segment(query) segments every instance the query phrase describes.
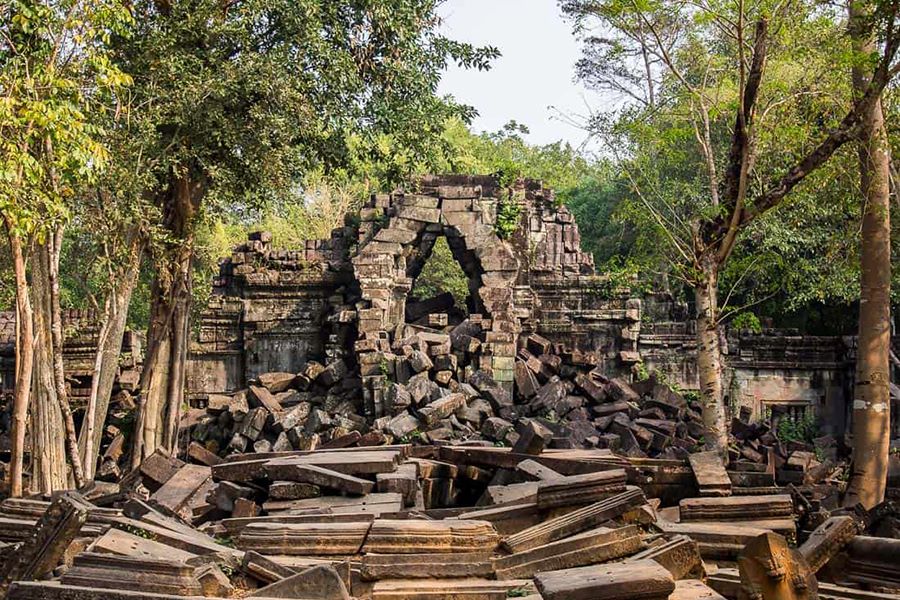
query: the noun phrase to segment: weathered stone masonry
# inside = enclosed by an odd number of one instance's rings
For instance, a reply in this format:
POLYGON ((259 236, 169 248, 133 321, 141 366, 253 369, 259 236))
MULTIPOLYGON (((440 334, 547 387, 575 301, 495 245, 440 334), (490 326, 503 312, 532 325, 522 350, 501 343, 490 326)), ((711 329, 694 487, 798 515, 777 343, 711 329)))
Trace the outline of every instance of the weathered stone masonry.
MULTIPOLYGON (((392 346, 405 335, 407 298, 438 237, 443 236, 470 282, 469 313, 488 329, 472 368, 492 372, 494 379, 511 390, 519 336, 534 332, 551 340, 575 364, 599 365, 609 375, 627 374, 638 361, 667 374, 669 381, 687 389, 696 388, 694 325, 686 310, 662 296, 635 298, 611 289, 607 277, 595 273, 591 255, 582 252, 578 227, 567 208, 557 203, 552 192, 533 181, 521 181, 510 191, 491 177, 432 175, 391 194, 376 194, 362 207, 359 220, 334 231, 329 240, 310 241, 300 250, 274 250, 266 234, 256 234, 222 263, 213 298, 200 323, 200 335, 192 346, 189 369, 189 390, 196 395, 239 390, 259 374, 270 371, 299 372, 309 359, 325 363, 342 357, 349 367, 348 380, 362 384, 361 410, 371 419, 383 415, 383 376, 394 367, 392 346), (519 225, 507 240, 500 239, 495 231, 499 203, 519 205, 519 225)), ((853 340, 792 335, 788 331, 729 337, 730 396, 735 407, 744 407, 757 418, 774 405, 811 409, 831 433, 843 433, 847 398, 852 385, 853 340)))
POLYGON ((451 176, 423 178, 415 190, 373 196, 361 211, 359 224, 338 228, 328 241, 308 242, 304 250, 273 250, 265 234, 256 234, 222 263, 212 300, 200 323, 200 336, 192 347, 189 386, 195 392, 234 391, 261 372, 276 370, 298 371, 308 359, 324 360, 342 356, 355 347, 361 365, 381 364, 399 325, 403 325, 407 297, 438 237, 445 236, 454 256, 470 279, 470 312, 490 321, 489 337, 480 351, 478 367, 491 372, 497 381, 511 384, 518 334, 525 332, 545 333, 583 354, 582 361, 607 361, 611 369, 634 360, 641 301, 620 297, 607 298, 594 293, 607 284, 605 278, 594 275, 592 256, 581 251, 577 225, 568 209, 557 205, 553 193, 535 182, 521 182, 511 194, 490 177, 451 176), (502 201, 520 205, 519 227, 509 240, 500 240, 495 231, 497 204, 502 201))

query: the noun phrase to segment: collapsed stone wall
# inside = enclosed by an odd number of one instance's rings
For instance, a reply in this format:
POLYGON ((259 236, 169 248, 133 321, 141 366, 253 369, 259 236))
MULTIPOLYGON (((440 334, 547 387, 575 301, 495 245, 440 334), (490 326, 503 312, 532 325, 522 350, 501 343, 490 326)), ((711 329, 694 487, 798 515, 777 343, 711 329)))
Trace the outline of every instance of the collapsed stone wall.
MULTIPOLYGON (((75 408, 79 408, 89 397, 95 361, 95 354, 100 331, 98 314, 94 310, 66 309, 61 312, 64 336, 63 357, 70 400, 75 408)), ((13 393, 15 378, 15 311, 0 312, 0 393, 13 393)), ((120 367, 116 382, 118 386, 130 389, 137 383, 140 366, 142 362, 142 335, 127 329, 124 336, 120 358, 120 367)))
MULTIPOLYGON (((477 321, 480 338, 465 372, 453 373, 461 381, 476 370, 485 371, 511 393, 520 341, 533 332, 549 340, 569 364, 591 366, 608 377, 633 376, 635 364, 665 374, 668 382, 684 389, 697 389, 695 324, 685 307, 660 294, 636 298, 613 288, 605 275, 595 273, 592 257, 581 250, 579 229, 571 212, 537 181, 519 181, 510 191, 491 176, 428 176, 394 193, 373 195, 360 211, 359 218, 334 231, 329 240, 309 241, 303 249, 277 250, 266 233, 256 234, 223 262, 209 307, 201 317, 200 332, 191 349, 188 384, 192 396, 239 391, 262 373, 277 371, 300 373, 309 360, 325 364, 342 358, 352 376, 361 378, 363 413, 372 420, 385 414, 384 383, 398 378, 398 366, 406 357, 397 343, 416 330, 408 312, 410 292, 438 237, 443 236, 469 280, 469 316, 477 321), (517 215, 516 229, 504 240, 497 234, 498 210, 517 215)), ((790 332, 732 333, 725 345, 731 383, 728 396, 733 408, 759 419, 774 407, 810 409, 828 433, 843 434, 852 382, 853 348, 847 338, 800 336, 790 332)))
POLYGON ((308 241, 303 249, 281 250, 272 248, 270 234, 263 232, 253 233, 247 242, 235 248, 231 256, 221 261, 219 277, 214 280, 212 296, 205 311, 200 316, 197 335, 191 342, 187 381, 189 395, 235 391, 246 386, 246 382, 266 372, 277 371, 299 372, 309 359, 322 360, 341 356, 345 348, 343 341, 331 336, 332 322, 350 320, 344 316, 344 293, 352 280, 347 260, 347 241, 353 227, 335 230, 330 240, 308 241))
MULTIPOLYGON (((198 394, 236 391, 261 373, 272 371, 298 372, 307 360, 326 361, 347 355, 354 369, 361 361, 380 366, 384 356, 367 356, 385 350, 405 318, 407 298, 438 237, 444 236, 470 283, 469 314, 482 315, 491 329, 478 353, 477 367, 491 372, 496 380, 511 389, 517 340, 522 333, 539 332, 572 351, 586 363, 603 364, 612 375, 638 360, 636 343, 640 317, 640 301, 617 293, 596 294, 597 290, 609 290, 606 277, 595 275, 592 256, 581 251, 578 227, 567 208, 558 204, 552 191, 533 181, 519 181, 510 192, 489 175, 424 177, 403 191, 374 195, 360 211, 360 221, 335 230, 329 240, 311 241, 302 250, 275 250, 267 233, 255 234, 222 263, 209 306, 201 316, 198 337, 192 344, 188 374, 189 393, 198 394), (505 202, 517 205, 518 223, 510 238, 501 240, 496 231, 498 205, 505 202)), ((372 415, 379 415, 377 393, 368 398, 372 415)))

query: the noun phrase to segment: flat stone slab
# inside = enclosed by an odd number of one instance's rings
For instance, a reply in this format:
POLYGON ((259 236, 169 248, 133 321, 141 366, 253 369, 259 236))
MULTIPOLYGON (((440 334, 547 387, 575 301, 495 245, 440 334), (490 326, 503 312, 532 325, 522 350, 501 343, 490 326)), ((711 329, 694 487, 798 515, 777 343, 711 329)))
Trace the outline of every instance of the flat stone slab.
POLYGON ((620 516, 627 511, 646 502, 643 492, 638 488, 633 488, 619 494, 556 518, 545 521, 506 538, 502 542, 505 549, 511 552, 519 552, 551 542, 597 526, 604 522, 620 516))
POLYGON ((630 557, 626 561, 652 559, 667 569, 676 580, 691 578, 705 578, 705 570, 698 543, 686 535, 675 535, 675 536, 661 544, 649 548, 630 557))
POLYGON ((536 585, 544 600, 667 600, 675 588, 675 583, 670 573, 656 562, 649 560, 575 568, 541 573, 535 577, 536 585))
POLYGON ((474 552, 472 553, 429 553, 407 554, 367 554, 362 558, 361 575, 363 579, 373 581, 385 579, 460 578, 490 578, 494 572, 489 553, 474 552))
POLYGON ((372 525, 365 542, 363 549, 366 553, 397 554, 470 552, 490 552, 497 548, 499 537, 494 528, 489 522, 481 521, 453 519, 443 520, 399 520, 377 519, 372 525))
POLYGON ((201 465, 187 464, 182 467, 159 488, 150 498, 151 504, 163 507, 175 513, 180 513, 187 506, 189 502, 203 485, 211 479, 211 467, 201 465))
POLYGON ((309 600, 352 600, 345 585, 337 571, 331 565, 319 565, 302 571, 258 590, 248 597, 277 598, 287 598, 309 600))
POLYGON ((690 454, 688 458, 702 496, 730 496, 732 485, 731 480, 725 468, 721 455, 714 451, 690 454))
POLYGON ((734 496, 729 497, 687 498, 679 501, 679 509, 681 521, 746 521, 789 517, 793 517, 793 502, 791 496, 786 493, 776 495, 734 496))
POLYGON ((617 529, 610 529, 602 527, 522 552, 499 558, 494 560, 494 569, 498 579, 533 577, 536 573, 584 566, 616 559, 636 552, 641 546, 640 530, 635 526, 628 526, 617 529))
POLYGON ((93 542, 89 548, 91 551, 112 554, 145 558, 150 558, 176 560, 185 562, 197 556, 196 554, 175 548, 171 546, 149 539, 143 538, 123 530, 111 529, 93 542))
POLYGON ((402 580, 386 580, 377 582, 373 587, 372 594, 372 600, 506 600, 511 590, 527 590, 531 582, 523 580, 497 581, 471 578, 473 579, 442 580, 432 581, 420 579, 402 580))
POLYGON ((248 525, 242 529, 236 541, 236 546, 242 550, 251 550, 264 554, 319 556, 332 555, 353 555, 359 553, 370 527, 370 523, 351 522, 347 523, 305 523, 295 524, 273 523, 255 523, 248 525))
POLYGON ((317 465, 303 462, 299 459, 277 459, 268 463, 263 467, 263 471, 270 480, 288 481, 312 484, 321 487, 357 495, 366 495, 374 489, 374 483, 370 481, 317 465))
POLYGON ((168 594, 187 595, 202 595, 202 589, 194 574, 196 570, 180 561, 84 552, 75 557, 72 567, 59 579, 63 585, 112 589, 120 589, 168 594))
POLYGON ((656 526, 665 533, 686 535, 698 543, 701 555, 705 559, 721 559, 734 560, 747 543, 759 535, 765 533, 770 530, 735 523, 695 522, 674 523, 663 520, 658 520, 656 526))
POLYGON ((595 502, 601 498, 625 491, 626 473, 623 469, 611 470, 563 477, 558 479, 540 482, 537 491, 537 503, 540 508, 554 508, 595 502))
POLYGON ((693 579, 680 580, 675 582, 675 591, 669 596, 669 600, 726 600, 726 598, 711 588, 706 585, 701 581, 693 579))

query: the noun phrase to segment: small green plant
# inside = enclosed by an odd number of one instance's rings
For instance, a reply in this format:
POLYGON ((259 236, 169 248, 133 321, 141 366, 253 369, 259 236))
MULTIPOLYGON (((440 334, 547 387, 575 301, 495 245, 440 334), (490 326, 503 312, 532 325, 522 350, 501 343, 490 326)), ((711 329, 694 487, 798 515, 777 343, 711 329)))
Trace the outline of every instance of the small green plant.
POLYGON ((808 411, 798 418, 793 418, 783 417, 778 421, 777 432, 778 439, 784 442, 795 441, 793 442, 812 443, 818 435, 818 429, 815 418, 811 411, 808 411))
POLYGON ((547 420, 548 422, 552 423, 556 423, 560 422, 560 418, 554 409, 549 409, 542 412, 540 416, 547 420))
POLYGON ((150 540, 155 540, 156 536, 142 527, 137 527, 130 525, 125 525, 123 529, 127 532, 138 537, 150 540))
POLYGON ((507 598, 514 598, 525 597, 529 595, 529 590, 524 587, 519 588, 510 589, 507 593, 507 598))
POLYGON ((399 442, 403 444, 407 444, 416 441, 425 442, 424 433, 417 429, 399 438, 399 442))
POLYGON ((223 574, 229 579, 233 579, 235 575, 239 572, 233 567, 227 564, 219 564, 219 567, 223 574))
POLYGON ((646 365, 642 362, 637 362, 634 366, 636 380, 640 382, 650 380, 650 373, 646 365))
POLYGON ((731 324, 734 329, 741 330, 748 330, 754 333, 761 333, 762 327, 760 320, 753 312, 741 312, 732 319, 731 324))
POLYGON ((379 363, 379 370, 381 374, 387 382, 392 382, 391 372, 389 363, 386 359, 382 357, 379 363))
POLYGON ((699 396, 699 392, 695 390, 685 390, 681 392, 684 399, 690 404, 695 404, 699 401, 700 397, 699 396))
POLYGON ((497 215, 495 227, 495 233, 502 239, 509 239, 518 227, 518 225, 522 211, 522 208, 514 196, 507 199, 500 201, 497 206, 497 215))

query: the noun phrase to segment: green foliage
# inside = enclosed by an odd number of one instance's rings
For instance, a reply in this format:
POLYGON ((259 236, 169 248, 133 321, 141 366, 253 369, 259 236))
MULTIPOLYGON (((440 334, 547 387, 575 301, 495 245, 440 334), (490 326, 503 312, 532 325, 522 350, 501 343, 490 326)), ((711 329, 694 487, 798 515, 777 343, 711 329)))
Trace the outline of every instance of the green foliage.
POLYGON ((11 0, 0 4, 0 211, 9 233, 26 239, 33 235, 38 240, 70 219, 73 201, 103 170, 111 156, 102 139, 104 133, 101 117, 114 113, 118 107, 116 94, 131 83, 130 78, 111 62, 107 46, 110 36, 121 33, 132 20, 124 4, 109 0, 66 0, 50 3, 27 0, 11 0))
MULTIPOLYGON (((752 131, 753 153, 747 198, 751 200, 824 137, 850 107, 849 68, 853 61, 873 57, 853 57, 845 34, 844 13, 808 1, 792 5, 789 12, 767 0, 736 4, 694 5, 665 1, 646 5, 610 0, 563 0, 559 3, 583 41, 583 57, 577 65, 579 77, 590 86, 618 97, 614 110, 596 112, 586 125, 603 145, 612 175, 601 179, 589 193, 569 200, 579 221, 586 248, 594 252, 598 266, 620 253, 641 266, 640 279, 679 295, 683 288, 678 282, 696 279, 696 233, 729 213, 721 197, 742 74, 741 61, 748 65, 752 34, 744 29, 744 49, 736 41, 734 25, 766 18, 769 24, 768 54, 752 131)), ((858 294, 859 199, 857 159, 854 148, 846 146, 790 193, 789 200, 771 215, 743 229, 719 276, 721 297, 735 315, 752 306, 755 314, 783 318, 808 315, 810 306, 851 302, 858 294)), ((895 91, 887 92, 886 106, 893 106, 895 91)))
POLYGON ((748 330, 754 333, 760 333, 762 330, 762 326, 758 317, 753 312, 740 312, 731 321, 731 326, 737 330, 748 330))
POLYGON ((234 548, 235 546, 234 540, 228 535, 221 535, 214 538, 217 544, 231 548, 234 548))
POLYGON ((460 119, 450 119, 445 125, 442 135, 443 148, 430 164, 422 165, 423 169, 438 172, 492 174, 498 174, 502 186, 509 186, 521 177, 541 180, 545 185, 554 189, 562 202, 569 202, 568 192, 581 184, 583 180, 595 174, 595 165, 585 156, 570 145, 559 142, 538 146, 529 144, 522 136, 529 131, 525 125, 512 121, 499 131, 490 133, 473 134, 460 119))
POLYGON ((386 382, 390 382, 392 381, 390 365, 386 359, 382 358, 379 363, 379 372, 386 382))
POLYGON ((510 196, 499 201, 497 205, 497 215, 494 229, 497 236, 501 239, 509 239, 518 228, 522 212, 522 205, 519 203, 514 195, 510 194, 510 196))
POLYGON ((152 540, 156 539, 156 535, 143 528, 127 524, 123 526, 123 530, 134 535, 145 539, 152 540))
POLYGON ((144 0, 132 4, 135 25, 132 38, 117 45, 117 60, 134 78, 134 104, 143 142, 139 160, 165 183, 174 171, 198 178, 208 189, 210 201, 237 216, 279 197, 292 197, 299 175, 324 174, 337 179, 358 177, 394 180, 413 170, 413 165, 428 153, 448 117, 470 118, 472 111, 436 94, 441 71, 452 60, 467 67, 484 69, 497 52, 494 48, 478 48, 446 38, 438 32, 434 0, 377 0, 360 4, 317 0, 254 0, 225 8, 219 0, 165 4, 144 0))
POLYGON ((639 362, 634 365, 634 368, 636 380, 640 382, 649 380, 650 376, 650 373, 646 365, 642 362, 639 362))
MULTIPOLYGON (((629 190, 627 183, 609 160, 600 160, 594 166, 594 172, 580 180, 573 186, 563 191, 561 195, 577 221, 581 233, 583 250, 593 253, 595 262, 602 272, 619 271, 626 263, 637 267, 641 257, 634 247, 637 234, 633 223, 626 217, 621 205, 628 198, 629 190)), ((639 269, 634 268, 635 276, 639 269)))
POLYGON ((815 438, 819 436, 818 426, 814 415, 812 411, 808 411, 799 419, 791 419, 783 416, 778 422, 777 435, 779 440, 783 442, 793 441, 812 444, 815 438))
POLYGON ((469 280, 459 264, 454 257, 445 237, 441 236, 435 242, 430 255, 426 260, 421 272, 415 280, 411 293, 412 297, 421 300, 427 299, 445 292, 450 292, 453 296, 457 307, 465 309, 469 291, 469 280))

